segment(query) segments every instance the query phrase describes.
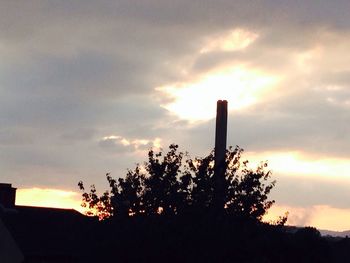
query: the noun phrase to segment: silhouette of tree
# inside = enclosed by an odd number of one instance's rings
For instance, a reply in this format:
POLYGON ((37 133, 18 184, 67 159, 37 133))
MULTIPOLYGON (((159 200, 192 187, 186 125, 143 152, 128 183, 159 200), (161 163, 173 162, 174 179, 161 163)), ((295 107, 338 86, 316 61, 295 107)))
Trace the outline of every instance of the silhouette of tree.
MULTIPOLYGON (((97 216, 101 219, 103 219, 107 218, 111 215, 113 210, 112 208, 110 195, 108 191, 106 191, 103 195, 99 196, 97 195, 95 185, 91 185, 90 187, 90 191, 89 193, 85 192, 82 194, 82 202, 81 206, 88 209, 86 213, 87 215, 92 216, 97 216)), ((82 181, 81 180, 78 184, 80 190, 85 191, 85 189, 82 181)), ((108 175, 107 173, 107 177, 108 179, 108 175)))
POLYGON ((209 211, 213 205, 214 189, 214 182, 213 178, 214 174, 214 157, 213 151, 206 157, 202 158, 188 159, 187 162, 187 171, 186 171, 190 181, 189 186, 189 201, 188 206, 191 207, 192 211, 197 214, 201 214, 205 213, 209 211))
POLYGON ((178 209, 183 201, 181 198, 180 186, 183 181, 179 180, 181 173, 180 167, 182 166, 183 152, 177 152, 178 146, 173 144, 169 146, 169 150, 162 159, 162 152, 156 153, 152 150, 149 151, 148 156, 148 163, 145 163, 145 169, 147 173, 144 177, 144 196, 145 210, 147 214, 155 214, 172 215, 176 214, 178 209))
MULTIPOLYGON (((90 215, 95 214, 101 219, 113 216, 119 217, 136 216, 162 216, 169 217, 187 214, 198 215, 207 214, 213 212, 214 203, 213 198, 215 188, 214 175, 214 157, 213 150, 207 157, 191 159, 186 153, 178 151, 178 145, 171 144, 167 153, 148 151, 148 161, 142 165, 137 164, 134 170, 128 170, 126 177, 115 180, 108 173, 106 177, 111 189, 99 197, 96 193, 95 185, 91 186, 90 193, 86 193, 83 183, 80 181, 78 185, 83 192, 83 207, 88 207, 90 215)), ((271 171, 266 171, 267 163, 263 162, 254 170, 248 168, 248 161, 241 161, 242 149, 237 146, 236 148, 229 147, 226 153, 224 186, 225 206, 224 213, 238 218, 247 218, 257 221, 261 221, 262 217, 273 204, 275 200, 269 200, 268 196, 276 181, 270 181, 271 171)), ((285 219, 279 221, 285 224, 285 219)))
POLYGON ((237 174, 237 170, 239 166, 239 158, 235 157, 230 157, 233 158, 233 168, 227 170, 227 172, 228 194, 226 203, 228 212, 240 217, 249 218, 260 220, 269 208, 274 204, 275 200, 268 200, 268 195, 275 185, 275 181, 269 182, 271 171, 264 171, 267 166, 266 162, 261 163, 255 171, 247 167, 248 161, 243 161, 243 168, 240 175, 237 174))

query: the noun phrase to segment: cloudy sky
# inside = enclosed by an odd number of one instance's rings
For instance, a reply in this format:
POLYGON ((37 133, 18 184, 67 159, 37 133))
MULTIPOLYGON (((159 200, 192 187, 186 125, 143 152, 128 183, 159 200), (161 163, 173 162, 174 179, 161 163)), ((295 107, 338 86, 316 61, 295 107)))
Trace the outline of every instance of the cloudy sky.
POLYGON ((127 169, 146 159, 146 151, 151 147, 165 147, 174 142, 193 156, 205 156, 214 146, 214 120, 216 99, 227 99, 229 104, 228 144, 246 149, 243 158, 253 161, 268 160, 277 184, 272 194, 277 203, 268 216, 272 218, 289 211, 289 223, 336 230, 350 229, 350 19, 350 2, 346 0, 297 0, 293 1, 257 0, 248 1, 208 0, 78 1, 0 1, 0 156, 1 182, 9 182, 18 188, 17 204, 25 204, 79 208, 80 195, 76 184, 81 179, 88 185, 94 183, 100 191, 106 189, 104 173, 111 172, 114 177, 124 176, 127 169))

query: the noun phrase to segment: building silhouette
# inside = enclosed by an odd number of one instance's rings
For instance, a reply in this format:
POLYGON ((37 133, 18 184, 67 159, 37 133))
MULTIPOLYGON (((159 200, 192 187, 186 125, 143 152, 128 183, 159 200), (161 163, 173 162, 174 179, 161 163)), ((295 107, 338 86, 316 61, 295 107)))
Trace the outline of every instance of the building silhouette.
POLYGON ((15 204, 16 196, 16 189, 10 184, 0 183, 0 230, 1 238, 7 245, 4 247, 0 246, 0 263, 41 262, 84 262, 83 243, 84 233, 88 232, 95 219, 84 215, 75 210, 71 209, 50 208, 29 206, 19 206, 15 204))

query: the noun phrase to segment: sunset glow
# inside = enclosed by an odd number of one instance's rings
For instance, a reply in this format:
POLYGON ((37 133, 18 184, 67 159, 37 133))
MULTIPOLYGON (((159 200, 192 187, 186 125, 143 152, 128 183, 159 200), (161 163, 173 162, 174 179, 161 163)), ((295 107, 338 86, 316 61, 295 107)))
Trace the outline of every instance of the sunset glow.
POLYGON ((270 168, 272 169, 275 174, 285 174, 312 177, 321 177, 336 180, 344 178, 350 179, 350 159, 342 158, 335 158, 319 157, 310 155, 310 156, 305 153, 295 152, 275 152, 253 153, 246 152, 244 158, 248 159, 253 166, 258 164, 261 160, 267 160, 270 168))
POLYGON ((287 224, 294 226, 311 226, 315 227, 319 229, 327 230, 331 229, 335 231, 344 231, 350 229, 350 209, 340 208, 336 208, 326 205, 319 205, 308 207, 287 206, 287 205, 278 204, 274 205, 264 217, 264 221, 270 222, 276 220, 279 216, 283 216, 288 211, 288 219, 287 224))
POLYGON ((25 188, 21 189, 17 189, 16 201, 16 205, 38 206, 41 207, 50 207, 61 208, 74 209, 81 212, 85 211, 81 206, 81 196, 76 192, 57 189, 52 189, 44 188, 46 189, 38 188, 25 188))
POLYGON ((350 33, 350 0, 318 1, 134 1, 73 1, 30 1, 1 1, 0 16, 0 151, 1 183, 11 184, 17 191, 17 204, 81 209, 81 194, 76 182, 83 181, 86 186, 95 185, 101 195, 109 187, 104 174, 110 173, 113 178, 125 178, 127 171, 140 163, 143 170, 149 148, 166 154, 169 144, 179 145, 179 150, 193 157, 205 157, 215 146, 215 122, 217 100, 228 100, 227 145, 243 147, 242 160, 248 160, 253 170, 262 161, 267 161, 277 186, 270 193, 281 211, 275 213, 281 215, 286 210, 290 212, 290 224, 309 224, 328 229, 349 229, 350 193, 350 33), (307 217, 309 211, 314 213, 307 217))

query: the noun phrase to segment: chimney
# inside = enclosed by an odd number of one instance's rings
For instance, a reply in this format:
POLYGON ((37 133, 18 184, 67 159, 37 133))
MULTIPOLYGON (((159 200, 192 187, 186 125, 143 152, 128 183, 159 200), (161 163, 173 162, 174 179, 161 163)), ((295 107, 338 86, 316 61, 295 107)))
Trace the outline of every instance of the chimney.
POLYGON ((222 212, 224 208, 225 201, 224 190, 224 180, 226 168, 225 162, 226 156, 227 131, 227 100, 218 100, 217 103, 216 127, 215 142, 215 159, 214 174, 215 180, 214 201, 214 205, 216 208, 217 212, 222 212))
POLYGON ((16 194, 16 188, 13 188, 11 184, 4 183, 0 183, 0 205, 1 205, 6 208, 14 208, 15 204, 16 194))

